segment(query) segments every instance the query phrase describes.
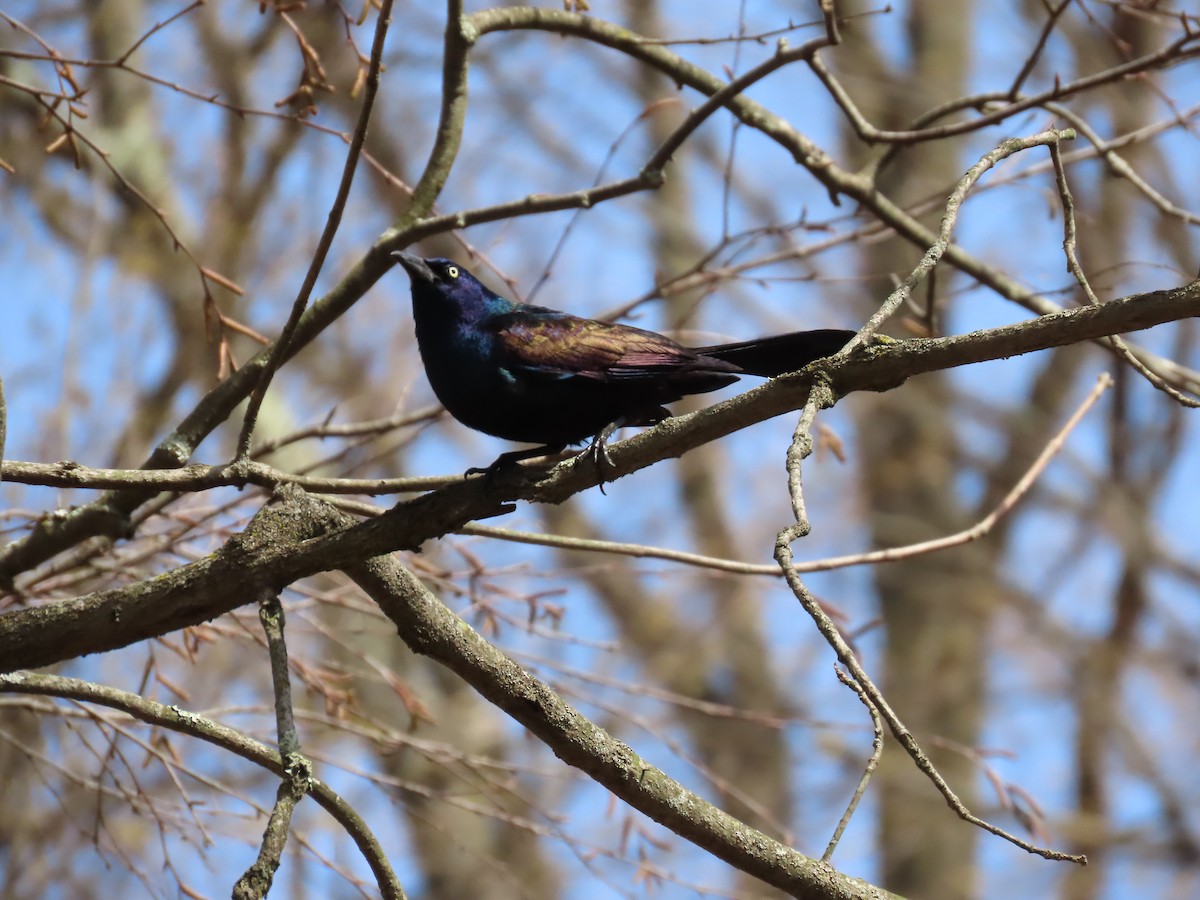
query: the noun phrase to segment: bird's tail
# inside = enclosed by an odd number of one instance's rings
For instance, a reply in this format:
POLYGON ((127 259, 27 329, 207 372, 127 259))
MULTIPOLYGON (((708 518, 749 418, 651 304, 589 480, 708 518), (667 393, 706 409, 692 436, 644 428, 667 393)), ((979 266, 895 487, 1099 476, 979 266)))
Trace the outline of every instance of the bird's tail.
POLYGON ((746 373, 766 377, 772 377, 799 370, 812 361, 835 354, 856 334, 852 331, 828 329, 795 332, 741 342, 693 348, 698 354, 722 360, 738 366, 746 373))

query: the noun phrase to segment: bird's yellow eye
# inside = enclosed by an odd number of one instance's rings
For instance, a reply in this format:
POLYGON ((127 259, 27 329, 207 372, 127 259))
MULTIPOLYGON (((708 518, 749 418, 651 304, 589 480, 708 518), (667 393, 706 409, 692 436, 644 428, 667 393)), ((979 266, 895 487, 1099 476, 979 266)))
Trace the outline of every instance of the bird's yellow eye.
POLYGON ((451 266, 447 266, 445 271, 447 276, 452 279, 456 279, 459 277, 460 271, 458 267, 453 265, 449 265, 451 266))

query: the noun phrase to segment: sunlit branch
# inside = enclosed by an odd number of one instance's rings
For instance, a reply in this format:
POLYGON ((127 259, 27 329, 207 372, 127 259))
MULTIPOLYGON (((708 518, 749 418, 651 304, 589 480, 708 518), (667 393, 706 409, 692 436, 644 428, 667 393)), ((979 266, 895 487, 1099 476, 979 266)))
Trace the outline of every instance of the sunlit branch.
POLYGON ((854 692, 868 712, 872 721, 873 731, 872 750, 858 784, 821 858, 824 862, 830 859, 858 805, 882 756, 883 748, 883 726, 879 712, 863 688, 839 666, 835 665, 835 673, 838 680, 854 692))
POLYGON ((841 352, 849 352, 867 337, 875 333, 911 295, 914 288, 932 272, 950 246, 952 233, 960 210, 970 190, 986 172, 1000 161, 1014 154, 1033 147, 1047 145, 1056 147, 1061 140, 1073 140, 1075 133, 1069 129, 1065 131, 1047 131, 1024 138, 1012 138, 1004 141, 995 149, 985 154, 960 180, 947 200, 937 236, 925 252, 921 260, 862 327, 859 333, 841 352))
MULTIPOLYGON (((817 409, 832 404, 833 398, 824 384, 817 383, 796 429, 788 457, 789 488, 796 522, 779 531, 775 549, 776 559, 792 591, 861 690, 871 709, 886 721, 893 735, 913 760, 919 770, 926 775, 960 818, 1032 853, 1054 860, 1085 863, 1087 858, 1038 846, 976 816, 961 801, 932 763, 866 672, 835 624, 801 580, 792 560, 791 543, 809 533, 810 527, 805 510, 800 469, 802 460, 811 450, 811 426, 817 409)), ((991 527, 1029 487, 1081 418, 1111 384, 1111 379, 1105 374, 1061 431, 1044 449, 1038 460, 996 510, 978 526, 991 527)))
MULTIPOLYGON (((1073 201, 1060 151, 1057 146, 1051 146, 1051 155, 1055 170, 1056 182, 1064 212, 1064 235, 1063 246, 1068 270, 1076 280, 1090 303, 1097 306, 1103 303, 1093 290, 1079 262, 1077 254, 1077 235, 1073 201)), ((1120 336, 1114 335, 1109 338, 1114 350, 1130 365, 1155 387, 1185 407, 1200 408, 1200 399, 1187 396, 1167 383, 1162 377, 1145 365, 1133 354, 1120 336)))
POLYGON ((945 138, 976 131, 1005 121, 1029 109, 1119 81, 1133 75, 1200 56, 1200 33, 1186 33, 1159 50, 1091 75, 1018 99, 1010 100, 1007 93, 986 94, 952 101, 959 108, 980 108, 993 99, 1007 101, 973 119, 941 126, 903 131, 891 131, 878 129, 867 121, 848 94, 818 56, 811 57, 810 65, 863 141, 870 143, 896 143, 909 144, 945 138))

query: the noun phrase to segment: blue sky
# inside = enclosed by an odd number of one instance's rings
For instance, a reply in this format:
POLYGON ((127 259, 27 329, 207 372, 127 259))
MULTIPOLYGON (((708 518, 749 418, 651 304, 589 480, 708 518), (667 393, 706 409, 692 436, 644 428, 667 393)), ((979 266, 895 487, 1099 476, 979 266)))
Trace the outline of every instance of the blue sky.
MULTIPOLYGON (((18 176, 0 175, 0 270, 5 273, 0 359, 9 411, 8 458, 107 465, 112 441, 128 421, 130 389, 155 384, 175 352, 156 289, 102 257, 86 263, 47 229, 18 176)), ((612 143, 641 112, 627 94, 597 85, 596 60, 615 77, 629 77, 619 56, 548 35, 491 35, 480 45, 463 148, 438 210, 469 208, 538 192, 573 190, 590 183, 612 143), (539 73, 533 119, 553 135, 534 145, 515 127, 511 104, 530 96, 530 72, 539 73)), ((1108 400, 1084 422, 1045 475, 1013 537, 1009 571, 1014 582, 1045 601, 1047 619, 1068 631, 1092 636, 1105 630, 1116 563, 1104 521, 1081 551, 1060 501, 1088 504, 1100 486, 1080 473, 1103 471, 1108 400)), ((992 705, 982 743, 1015 748, 1016 756, 994 765, 1055 813, 1071 805, 1071 712, 1060 696, 1071 678, 1061 659, 1042 656, 1033 668, 1019 621, 1001 616, 992 647, 992 705)), ((322 339, 352 355, 373 385, 370 397, 339 397, 337 386, 299 368, 284 370, 273 388, 293 426, 318 422, 335 405, 385 416, 399 403, 417 408, 432 400, 411 341, 406 283, 399 273, 388 276, 322 339)), ((324 220, 345 150, 336 138, 314 135, 282 172, 240 315, 266 334, 276 334, 324 220)), ((1049 172, 997 188, 992 183, 1047 157, 1038 149, 989 174, 963 211, 955 239, 1032 287, 1049 291, 1068 286, 1049 172)), ((647 291, 654 279, 644 207, 654 198, 637 196, 591 210, 579 220, 537 302, 586 315, 599 314, 647 291)), ((853 260, 845 253, 819 257, 810 281, 747 282, 705 300, 701 327, 737 339, 791 327, 856 327, 855 314, 842 302, 853 260)), ((782 416, 721 441, 731 513, 742 524, 735 556, 768 563, 775 532, 789 519, 782 460, 794 421, 782 416)), ((846 724, 837 737, 867 751, 859 705, 830 675, 831 656, 784 588, 763 578, 759 596, 781 677, 799 685, 811 717, 846 724)), ((400 134, 411 183, 427 151, 436 114, 440 64, 428 13, 405 8, 397 13, 379 112, 416 123, 400 134)), ((821 418, 847 442, 850 464, 815 458, 805 466, 814 534, 796 550, 799 559, 868 548, 854 463, 857 441, 847 406, 875 399, 851 397, 821 418)), ((689 548, 689 531, 674 514, 677 490, 670 461, 575 499, 613 538, 689 548)), ((154 96, 169 124, 177 217, 185 235, 203 235, 205 200, 224 170, 209 154, 226 114, 158 89, 154 96)), ((493 579, 516 593, 561 583, 566 630, 603 642, 617 631, 581 586, 564 577, 550 551, 473 539, 447 539, 435 553, 450 566, 464 567, 451 547, 458 541, 489 563, 512 570, 493 579)), ((771 174, 753 188, 780 198, 779 215, 848 227, 855 210, 831 207, 823 191, 776 146, 745 130, 736 144, 739 171, 771 174)), ((539 276, 571 214, 561 213, 472 228, 466 238, 527 292, 539 276)), ((812 788, 821 802, 801 807, 795 827, 818 853, 857 775, 818 753, 826 732, 800 724, 787 731, 799 767, 797 790, 812 788)), ((1194 561, 1200 548, 1198 425, 1190 414, 1181 453, 1156 508, 1156 539, 1181 560, 1194 561)), ((755 88, 753 95, 825 147, 836 148, 839 121, 810 74, 794 66, 755 88)), ((420 438, 404 460, 409 474, 439 474, 484 465, 509 446, 445 420, 420 438)), ((391 221, 397 203, 362 171, 320 285, 326 289, 391 221)), ((1053 866, 985 837, 979 843, 984 897, 1049 892, 1056 876, 1053 866)), ((1154 214, 1145 217, 1106 297, 1178 284, 1191 276, 1174 270, 1154 214)), ((955 387, 989 411, 1015 411, 1040 360, 1029 356, 960 369, 952 374, 955 387)), ((1027 33, 1004 4, 980 9, 972 87, 991 90, 1012 76, 1012 35, 1027 33)), ((1146 620, 1148 652, 1169 650, 1173 621, 1193 636, 1200 627, 1197 584, 1161 575, 1154 582, 1155 613, 1146 620)), ((1200 194, 1196 138, 1180 128, 1155 142, 1164 164, 1147 175, 1182 205, 1200 194)), ((506 629, 503 646, 635 681, 644 673, 622 653, 581 649, 506 629)), ((689 180, 697 234, 707 242, 720 239, 723 195, 719 173, 686 148, 671 175, 689 180)), ((861 624, 879 608, 867 571, 852 570, 811 576, 810 585, 861 624)), ((210 87, 179 26, 148 44, 143 62, 198 88, 210 87)), ((956 333, 1021 320, 1028 313, 980 289, 958 297, 949 323, 956 333)), ((1151 734, 1170 733, 1179 698, 1146 676, 1130 681, 1131 706, 1151 734)), ((834 860, 852 874, 877 875, 870 794, 834 860)), ((1118 827, 1153 827, 1158 811, 1143 782, 1126 774, 1115 781, 1113 820, 1118 827)), ((1123 858, 1109 872, 1104 897, 1166 887, 1163 872, 1123 858)), ((670 6, 686 34, 726 35, 736 29, 736 4, 711 4, 693 16, 670 6)), ((377 791, 355 778, 331 774, 384 828, 398 860, 402 838, 377 791)), ((93 206, 96 228, 112 209, 90 177, 61 164, 50 169, 55 184, 93 206)), ((566 807, 576 827, 591 819, 605 838, 620 820, 605 818, 606 792, 585 784, 566 807)), ((685 615, 707 615, 685 604, 694 576, 666 563, 646 562, 646 582, 676 596, 685 615)), ((87 495, 0 485, 0 504, 37 512, 87 495)), ((961 420, 967 452, 991 460, 1002 450, 991 413, 961 420)), ((1041 130, 1049 120, 1033 113, 966 141, 963 168, 1004 136, 1041 130)), ((257 104, 269 109, 294 77, 293 48, 280 46, 277 65, 255 84, 257 104)), ((632 728, 625 739, 691 787, 703 783, 659 741, 632 728)), ((136 649, 78 667, 84 675, 136 686, 136 649)), ((691 881, 721 881, 725 869, 675 841, 671 864, 691 881)), ((1161 75, 1158 86, 1184 110, 1200 101, 1194 64, 1161 75)), ((635 127, 608 167, 613 179, 634 172, 647 151, 643 130, 635 127)), ((1194 744, 1158 746, 1165 775, 1185 784, 1194 744)), ((1109 190, 1113 181, 1095 162, 1070 170, 1076 194, 1109 190)), ((734 63, 732 44, 680 49, 715 71, 734 63)), ((747 3, 750 30, 775 26, 782 15, 774 4, 747 3)), ((731 122, 718 115, 697 137, 723 154, 731 122)), ((196 458, 217 463, 229 452, 232 432, 227 428, 203 446, 196 458)), ((1080 398, 1113 358, 1097 350, 1077 383, 1080 398)), ((1136 403, 1161 415, 1162 396, 1137 379, 1129 386, 1136 403)), ((1163 328, 1135 338, 1158 352, 1170 353, 1175 331, 1163 328)), ((733 230, 761 224, 751 203, 731 209, 733 230)), ((538 530, 538 512, 523 506, 501 524, 538 530)), ((193 863, 198 884, 223 885, 227 872, 193 863)), ((1066 45, 1052 38, 1046 54, 1052 69, 1070 65, 1066 45)), ((900 35, 902 4, 876 22, 882 33, 900 35)), ((861 641, 867 667, 879 661, 878 631, 861 641)), ((636 319, 644 327, 663 327, 660 310, 650 305, 636 319)), ((193 384, 175 400, 179 414, 191 408, 201 389, 193 384)), ((958 486, 968 500, 979 494, 979 477, 967 473, 958 486)), ((771 51, 752 44, 742 52, 743 70, 771 51)), ((343 843, 326 848, 348 866, 357 866, 343 843)), ((625 889, 628 867, 612 864, 607 871, 625 889)), ((66 25, 55 37, 67 47, 79 36, 66 25)), ((663 714, 657 704, 625 700, 650 715, 663 714)), ((244 20, 234 7, 220 7, 234 27, 244 20)), ((596 883, 581 880, 579 897, 591 896, 596 883)), ((18 3, 14 16, 32 16, 34 6, 18 3)), ((200 764, 222 765, 216 754, 200 755, 200 764)), ((1081 225, 1081 241, 1104 222, 1081 225)), ((667 884, 660 896, 690 895, 667 884)), ((198 297, 193 328, 204 328, 198 297)), ((547 753, 530 755, 550 770, 547 753)))

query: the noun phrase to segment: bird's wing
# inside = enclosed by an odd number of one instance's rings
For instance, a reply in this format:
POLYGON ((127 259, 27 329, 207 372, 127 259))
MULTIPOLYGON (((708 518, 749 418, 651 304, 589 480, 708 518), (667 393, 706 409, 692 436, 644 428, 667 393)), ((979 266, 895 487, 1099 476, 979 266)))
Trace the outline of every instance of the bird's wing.
POLYGON ((526 308, 492 318, 502 363, 506 368, 553 377, 573 376, 599 380, 635 379, 659 376, 671 370, 738 372, 736 365, 700 356, 662 335, 630 326, 581 318, 535 307, 526 308))

